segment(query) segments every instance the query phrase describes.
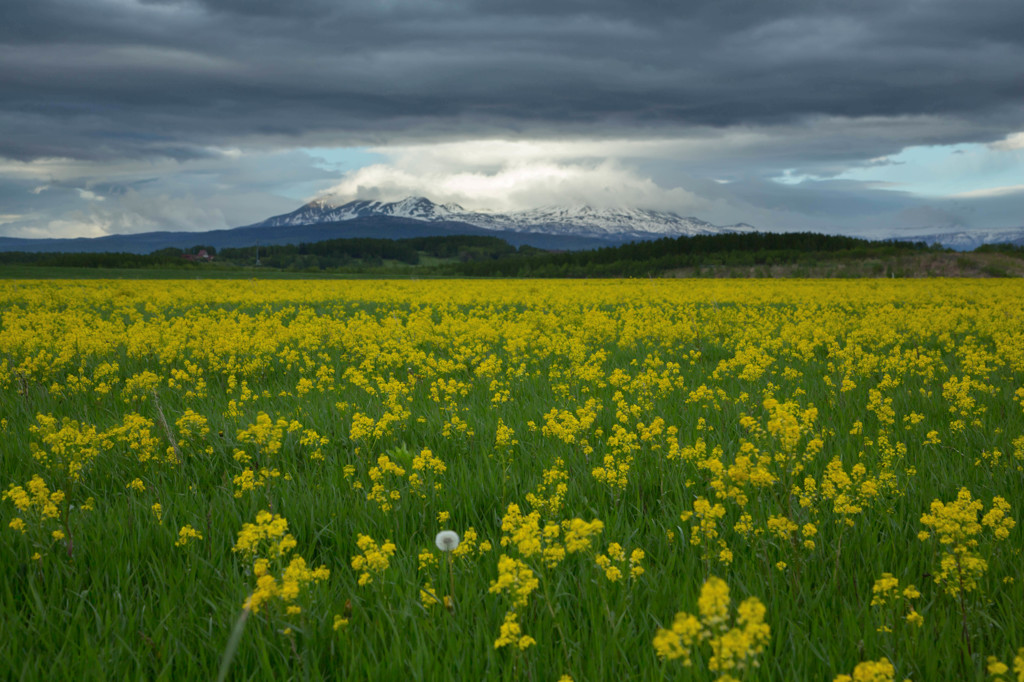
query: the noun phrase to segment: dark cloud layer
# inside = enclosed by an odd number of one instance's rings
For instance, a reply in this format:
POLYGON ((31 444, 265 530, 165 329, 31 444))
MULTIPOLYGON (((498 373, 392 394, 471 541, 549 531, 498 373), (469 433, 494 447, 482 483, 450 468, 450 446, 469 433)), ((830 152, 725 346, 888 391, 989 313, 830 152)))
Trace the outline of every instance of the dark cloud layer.
POLYGON ((1021 163, 1024 140, 1016 136, 954 167, 973 182, 943 186, 941 168, 924 178, 853 171, 901 162, 891 157, 910 147, 995 142, 1024 130, 1024 7, 1020 0, 775 0, 771 2, 647 0, 36 0, 0 3, 0 235, 65 236, 163 229, 209 229, 253 222, 328 190, 342 195, 424 193, 443 200, 508 202, 616 201, 690 213, 720 223, 745 221, 766 229, 814 229, 858 232, 1021 225, 1024 189, 1005 165, 1021 163), (376 147, 370 155, 343 147, 376 147), (883 187, 873 177, 898 178, 883 187))
MULTIPOLYGON (((879 154, 910 144, 995 140, 1024 127, 1024 4, 1017 0, 985 0, 976 4, 953 0, 770 2, 537 2, 386 0, 378 2, 211 0, 200 1, 36 0, 2 3, 0 19, 0 157, 22 160, 59 156, 86 160, 148 157, 201 158, 210 145, 370 144, 403 140, 500 135, 630 135, 692 128, 790 126, 816 116, 856 120, 925 117, 933 124, 915 126, 879 154)), ((834 142, 826 155, 840 160, 861 153, 834 142)))

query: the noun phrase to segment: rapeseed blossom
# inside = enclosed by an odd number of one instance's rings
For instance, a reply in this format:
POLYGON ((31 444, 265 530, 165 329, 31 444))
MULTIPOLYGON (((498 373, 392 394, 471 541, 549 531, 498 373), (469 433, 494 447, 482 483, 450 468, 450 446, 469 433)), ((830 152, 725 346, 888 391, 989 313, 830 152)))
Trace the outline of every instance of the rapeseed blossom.
MULTIPOLYGON (((21 486, 12 485, 9 489, 3 492, 0 499, 11 501, 20 512, 33 514, 41 520, 59 519, 60 515, 60 508, 65 500, 65 493, 60 490, 50 491, 42 477, 36 475, 27 483, 28 491, 21 486)), ((20 520, 19 529, 23 527, 24 522, 20 520)))
POLYGON ((536 644, 536 640, 528 635, 524 635, 518 622, 516 613, 512 611, 505 614, 504 622, 501 624, 499 637, 494 641, 494 648, 497 649, 506 646, 514 646, 522 650, 536 644))
POLYGON ((391 559, 395 554, 397 547, 392 541, 386 540, 379 545, 370 535, 358 534, 357 546, 362 552, 351 557, 351 568, 361 572, 357 584, 364 586, 371 583, 375 575, 379 575, 389 568, 391 559))
MULTIPOLYGON (((823 660, 863 661, 840 680, 927 675, 920 661, 946 655, 953 667, 965 638, 994 680, 1024 675, 1024 657, 989 649, 1010 644, 992 633, 1011 633, 1020 578, 1014 511, 1022 497, 1013 483, 1024 468, 1024 315, 1019 282, 996 282, 674 282, 626 282, 307 282, 31 283, 1 282, 0 387, 6 480, 0 481, 0 540, 11 558, 9 596, 29 586, 48 608, 58 608, 82 568, 99 558, 116 567, 134 538, 150 538, 148 556, 174 570, 208 568, 246 585, 236 600, 257 615, 241 644, 288 632, 281 661, 301 661, 312 677, 344 631, 346 656, 357 666, 381 657, 376 620, 419 633, 387 650, 416 656, 412 642, 439 647, 468 623, 490 634, 470 660, 511 665, 512 675, 624 670, 611 653, 654 635, 646 655, 723 679, 749 677, 781 623, 793 637, 774 643, 778 659, 762 677, 792 664, 795 677, 832 678, 823 660), (659 629, 643 624, 671 588, 725 566, 730 583, 710 577, 687 609, 659 629), (864 619, 855 642, 803 605, 818 590, 831 588, 864 619), (916 587, 922 565, 964 608, 938 608, 930 584, 916 587), (299 549, 353 566, 350 574, 308 564, 299 549), (784 597, 769 615, 759 600, 735 601, 736 590, 784 597), (429 536, 462 520, 455 547, 429 536), (792 646, 802 637, 818 639, 824 658, 792 646), (923 542, 900 542, 919 518, 923 542), (219 539, 238 533, 233 553, 219 539), (926 509, 908 507, 925 490, 926 509), (579 656, 581 636, 596 649, 579 656), (80 514, 96 505, 104 516, 80 514)), ((186 603, 165 641, 187 642, 205 627, 186 603)), ((23 647, 35 635, 14 621, 12 642, 23 647)), ((291 670, 271 655, 267 666, 280 677, 291 670)), ((109 595, 92 592, 89 601, 110 611, 109 595)), ((185 583, 199 605, 208 586, 185 583)), ((138 677, 126 662, 111 676, 138 677)), ((214 606, 218 628, 232 617, 214 606)))
POLYGON ((887 572, 874 582, 872 589, 872 599, 869 606, 876 607, 883 613, 881 618, 882 622, 876 629, 880 632, 892 632, 896 619, 901 618, 910 624, 920 628, 924 624, 923 616, 914 608, 913 601, 920 597, 920 593, 914 585, 910 584, 900 590, 900 580, 893 575, 887 572))
POLYGON ((176 546, 183 547, 188 545, 193 540, 202 540, 203 538, 202 534, 190 525, 186 525, 179 528, 178 539, 175 543, 176 546))
POLYGON ((733 615, 729 587, 724 581, 712 576, 703 585, 698 602, 698 616, 685 612, 677 612, 671 629, 659 629, 653 642, 657 655, 664 660, 681 659, 684 666, 691 666, 695 649, 705 642, 710 653, 707 669, 718 674, 718 680, 732 680, 734 672, 741 673, 745 670, 759 665, 758 658, 770 640, 770 626, 765 623, 766 608, 756 597, 750 597, 739 604, 733 615))
POLYGON ((855 667, 852 674, 843 674, 837 675, 832 682, 894 682, 895 669, 892 663, 886 657, 875 661, 865 661, 858 664, 855 667))
POLYGON ((988 561, 981 555, 979 548, 983 530, 988 527, 996 541, 1005 540, 1015 525, 1014 519, 1009 516, 1010 506, 1002 497, 994 498, 991 509, 978 519, 984 508, 982 501, 974 499, 967 488, 961 488, 955 501, 947 503, 936 500, 931 503, 929 512, 922 515, 920 523, 933 531, 921 530, 918 537, 924 542, 935 532, 943 552, 934 580, 938 584, 943 585, 946 592, 955 596, 975 590, 981 577, 988 570, 988 561))
MULTIPOLYGON (((323 565, 317 568, 309 568, 304 557, 297 555, 288 558, 298 543, 288 531, 288 521, 283 517, 265 510, 258 513, 255 523, 245 523, 239 532, 233 551, 252 561, 252 573, 256 579, 256 587, 243 604, 243 608, 256 613, 269 604, 280 601, 288 615, 297 615, 302 609, 296 602, 305 586, 327 580, 331 572, 323 565)), ((187 542, 186 535, 202 539, 195 531, 187 527, 181 529, 180 540, 187 542)))

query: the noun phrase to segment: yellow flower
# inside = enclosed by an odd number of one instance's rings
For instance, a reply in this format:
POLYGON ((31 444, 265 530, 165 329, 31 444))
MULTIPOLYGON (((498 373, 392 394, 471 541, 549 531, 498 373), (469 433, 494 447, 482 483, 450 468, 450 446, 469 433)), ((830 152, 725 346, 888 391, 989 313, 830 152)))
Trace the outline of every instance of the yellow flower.
MULTIPOLYGON (((937 499, 931 503, 929 512, 922 515, 920 520, 923 525, 932 528, 938 538, 942 551, 939 567, 934 579, 937 584, 944 584, 946 592, 951 595, 958 595, 975 590, 978 581, 988 568, 988 563, 979 553, 979 539, 985 527, 990 528, 996 541, 1005 540, 1015 525, 1014 519, 1009 516, 1010 506, 1002 497, 994 498, 991 509, 979 521, 978 516, 984 509, 983 502, 974 499, 967 488, 961 488, 955 501, 944 503, 937 499)), ((929 539, 930 535, 923 531, 918 536, 923 541, 929 539)))
POLYGON ((195 529, 190 525, 186 525, 181 527, 178 534, 178 539, 175 543, 175 546, 184 547, 192 540, 202 540, 203 536, 195 529))
POLYGON ((532 570, 522 561, 503 554, 499 557, 498 566, 498 578, 490 583, 489 592, 493 594, 508 593, 512 598, 513 605, 519 607, 526 605, 530 594, 539 587, 539 581, 532 570))
POLYGON ((898 588, 899 580, 889 573, 883 573, 882 577, 875 581, 872 590, 874 596, 871 602, 871 606, 880 605, 884 605, 891 595, 898 588))
POLYGON ((263 553, 272 558, 280 557, 287 553, 296 546, 296 541, 287 531, 289 522, 281 516, 272 514, 268 511, 262 511, 257 514, 256 523, 244 523, 232 550, 246 556, 255 556, 263 553))
POLYGON ((712 577, 703 585, 698 603, 699 618, 686 612, 677 613, 671 629, 659 629, 653 642, 657 655, 666 660, 682 659, 684 667, 691 665, 694 650, 703 642, 707 642, 710 653, 708 669, 719 674, 719 680, 731 679, 731 672, 757 665, 757 658, 770 640, 770 628, 764 621, 766 610, 763 604, 755 597, 748 598, 739 605, 731 627, 729 611, 731 601, 727 584, 719 578, 712 577))
POLYGON ((865 661, 858 664, 854 669, 852 676, 844 674, 836 676, 833 682, 893 682, 895 673, 894 665, 886 658, 882 658, 877 661, 865 661))
POLYGON ((702 626, 699 620, 691 614, 680 612, 676 615, 671 629, 659 629, 654 639, 653 644, 658 657, 665 660, 674 660, 682 658, 684 667, 692 665, 691 648, 701 639, 702 626))
POLYGON ((528 635, 523 635, 517 619, 517 614, 513 611, 508 611, 505 616, 504 621, 500 629, 499 637, 495 640, 494 645, 495 649, 510 645, 518 647, 520 650, 524 650, 530 646, 536 644, 536 640, 528 635))
POLYGON ((398 547, 388 539, 379 545, 368 535, 358 534, 357 545, 362 553, 351 557, 351 565, 354 570, 361 571, 358 581, 359 586, 369 585, 373 580, 373 576, 381 574, 390 566, 390 559, 398 547))
POLYGON ((418 555, 418 567, 420 571, 426 571, 437 566, 438 560, 436 555, 428 549, 423 548, 418 555))

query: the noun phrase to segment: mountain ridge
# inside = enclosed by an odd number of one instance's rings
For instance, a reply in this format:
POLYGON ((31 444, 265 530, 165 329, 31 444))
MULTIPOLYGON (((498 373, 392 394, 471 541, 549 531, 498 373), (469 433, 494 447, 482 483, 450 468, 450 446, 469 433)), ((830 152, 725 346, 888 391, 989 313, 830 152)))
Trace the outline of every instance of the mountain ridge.
POLYGON ((411 196, 395 202, 359 199, 340 204, 321 199, 314 200, 289 213, 271 217, 252 226, 282 227, 321 222, 338 222, 376 215, 407 218, 428 222, 457 221, 495 232, 527 232, 570 235, 620 240, 624 237, 646 239, 732 232, 754 232, 755 228, 744 223, 728 226, 718 226, 694 217, 682 217, 675 213, 634 208, 597 208, 587 205, 565 206, 550 206, 503 213, 466 210, 457 204, 438 204, 422 196, 411 196))
MULTIPOLYGON (((455 203, 438 204, 425 197, 410 196, 395 202, 360 199, 338 204, 325 199, 313 200, 293 211, 244 226, 205 231, 156 231, 132 234, 116 234, 93 238, 26 238, 0 237, 0 251, 91 253, 106 252, 149 253, 164 248, 187 248, 201 244, 218 248, 311 242, 347 238, 376 238, 391 239, 462 234, 497 236, 516 246, 527 245, 549 250, 575 250, 614 246, 628 242, 705 235, 755 233, 757 229, 745 223, 720 227, 698 218, 640 208, 597 208, 585 205, 543 207, 505 213, 470 211, 455 203)), ((1024 227, 1015 229, 944 232, 909 234, 887 237, 901 241, 937 242, 954 250, 967 251, 984 244, 1005 243, 1024 246, 1024 227)))
POLYGON ((200 232, 182 231, 160 231, 123 235, 109 235, 93 238, 64 238, 42 239, 0 237, 0 251, 87 253, 120 252, 146 254, 164 248, 187 249, 198 245, 212 246, 218 249, 308 243, 337 239, 367 238, 396 239, 437 236, 471 235, 500 237, 514 246, 528 245, 547 250, 579 250, 626 243, 630 239, 612 240, 581 236, 526 232, 498 232, 455 221, 428 222, 406 218, 382 216, 369 216, 340 222, 300 224, 286 228, 254 225, 200 232))
POLYGON ((973 250, 983 245, 996 244, 1007 244, 1019 246, 1024 246, 1024 227, 1013 229, 991 230, 964 230, 895 237, 900 241, 923 241, 929 244, 938 243, 946 247, 959 251, 968 251, 973 250))

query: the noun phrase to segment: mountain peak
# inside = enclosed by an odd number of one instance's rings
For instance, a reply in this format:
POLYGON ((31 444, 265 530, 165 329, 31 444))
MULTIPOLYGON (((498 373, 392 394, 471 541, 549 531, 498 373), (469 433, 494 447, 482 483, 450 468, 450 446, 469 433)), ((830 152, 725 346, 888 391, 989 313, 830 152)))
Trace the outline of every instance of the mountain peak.
POLYGON ((396 206, 409 207, 431 207, 437 205, 426 197, 420 196, 408 196, 392 204, 396 206))
POLYGON ((430 223, 452 221, 494 231, 529 232, 581 236, 618 241, 632 239, 645 239, 725 232, 751 231, 748 225, 720 227, 696 218, 682 218, 678 214, 629 207, 601 208, 586 204, 566 206, 549 206, 506 213, 497 213, 469 211, 454 203, 438 204, 424 196, 408 196, 398 201, 356 200, 338 205, 325 198, 315 200, 291 213, 271 218, 259 225, 266 226, 293 226, 345 221, 358 218, 381 217, 403 218, 430 223))

